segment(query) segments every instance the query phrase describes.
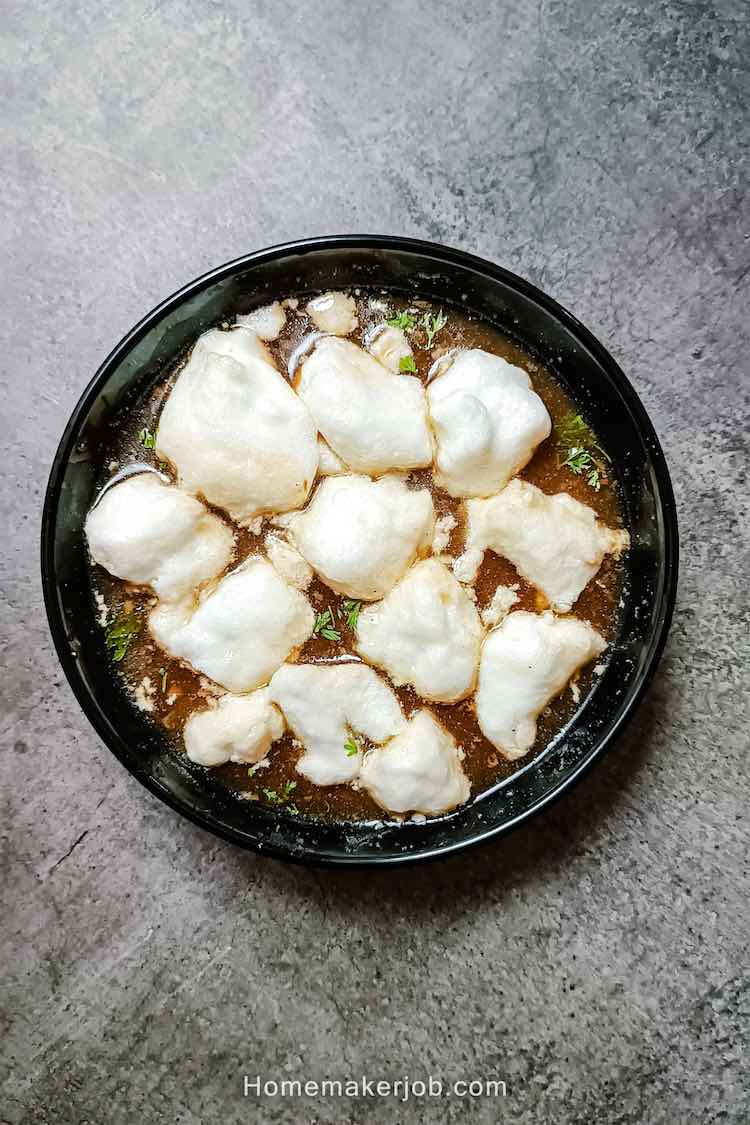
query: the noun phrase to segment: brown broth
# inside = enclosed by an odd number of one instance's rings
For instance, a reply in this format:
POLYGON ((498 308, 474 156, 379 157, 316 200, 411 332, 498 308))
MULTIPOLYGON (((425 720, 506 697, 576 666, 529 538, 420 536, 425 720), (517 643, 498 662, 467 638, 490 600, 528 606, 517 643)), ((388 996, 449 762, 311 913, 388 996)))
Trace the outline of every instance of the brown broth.
MULTIPOLYGON (((596 675, 590 666, 577 676, 577 692, 568 687, 539 717, 537 741, 525 759, 511 763, 480 733, 472 698, 452 705, 425 703, 409 686, 395 689, 407 716, 426 705, 453 735, 465 753, 464 766, 475 797, 505 779, 543 751, 582 704, 596 675)), ((176 752, 183 752, 181 733, 188 716, 224 690, 157 648, 144 625, 130 644, 123 660, 112 669, 131 697, 168 736, 176 752)), ((272 746, 267 764, 252 773, 246 765, 227 764, 213 771, 228 788, 244 798, 278 806, 277 796, 291 786, 289 800, 300 815, 349 820, 391 819, 363 792, 344 784, 321 789, 294 770, 301 749, 289 731, 272 746)), ((577 408, 550 371, 496 328, 458 310, 450 309, 447 323, 428 352, 422 329, 410 334, 419 376, 426 383, 431 365, 451 348, 480 348, 501 356, 526 370, 555 423, 577 408)), ((183 356, 154 388, 115 421, 110 457, 102 474, 101 487, 132 463, 144 463, 174 477, 171 467, 157 461, 153 450, 145 449, 139 436, 144 427, 154 433, 161 407, 183 364, 183 356)), ((621 505, 614 479, 597 491, 563 465, 552 433, 520 475, 549 494, 564 491, 591 507, 609 526, 622 527, 621 505)), ((607 555, 597 576, 585 588, 574 608, 575 615, 590 622, 609 642, 616 634, 623 579, 623 564, 607 555)), ((341 598, 316 577, 306 592, 316 613, 330 607, 342 639, 336 643, 314 635, 290 660, 321 663, 360 659, 354 652, 352 634, 346 625, 341 598)), ((547 607, 543 596, 520 577, 510 562, 487 550, 475 585, 478 609, 486 607, 498 585, 518 585, 518 608, 537 612, 547 607)), ((144 617, 157 600, 153 594, 125 583, 92 563, 92 587, 99 614, 103 597, 110 621, 125 608, 144 617)), ((350 338, 361 344, 369 329, 406 308, 418 315, 437 309, 425 300, 408 303, 387 294, 357 294, 359 328, 350 338)), ((287 323, 278 340, 268 345, 280 369, 286 373, 295 353, 315 329, 300 304, 298 311, 287 307, 287 323)), ((448 554, 460 554, 464 535, 459 502, 433 484, 430 469, 410 473, 409 484, 431 489, 437 517, 451 512, 458 522, 449 539, 448 554)), ((260 553, 268 523, 264 521, 260 534, 236 527, 218 508, 211 509, 235 531, 237 546, 230 570, 250 555, 260 553)))

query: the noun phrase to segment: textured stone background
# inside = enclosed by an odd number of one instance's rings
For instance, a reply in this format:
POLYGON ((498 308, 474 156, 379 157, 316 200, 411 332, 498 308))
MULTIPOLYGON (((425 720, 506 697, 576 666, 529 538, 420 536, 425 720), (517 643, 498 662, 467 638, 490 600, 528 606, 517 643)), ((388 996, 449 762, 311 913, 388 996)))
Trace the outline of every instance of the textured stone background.
POLYGON ((240 1076, 502 1077, 508 1099, 472 1103, 471 1120, 528 1123, 748 1122, 750 1091, 741 1053, 748 1026, 748 497, 746 477, 749 227, 743 194, 748 126, 747 5, 741 1, 577 0, 273 4, 268 0, 5 3, 2 14, 2 439, 2 674, 3 1004, 0 1120, 5 1123, 403 1122, 460 1120, 467 1104, 242 1100, 240 1076), (40 602, 37 549, 40 503, 52 455, 67 415, 104 353, 158 299, 214 263, 286 238, 339 231, 378 231, 431 237, 487 255, 545 287, 607 342, 640 391, 666 447, 680 508, 683 560, 677 616, 661 671, 636 723, 603 764, 566 800, 506 842, 446 864, 383 875, 315 873, 248 856, 180 820, 131 780, 84 723, 53 657, 40 602))

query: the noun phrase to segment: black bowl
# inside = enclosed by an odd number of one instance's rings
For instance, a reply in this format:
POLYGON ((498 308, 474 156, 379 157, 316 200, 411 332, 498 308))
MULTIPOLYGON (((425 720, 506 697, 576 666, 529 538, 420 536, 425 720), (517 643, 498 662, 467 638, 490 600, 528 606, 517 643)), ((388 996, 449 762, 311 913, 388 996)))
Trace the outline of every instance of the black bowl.
POLYGON ((674 498, 664 457, 650 420, 628 380, 609 354, 573 316, 533 286, 505 270, 469 254, 417 240, 376 236, 342 236, 305 240, 249 254, 196 279, 148 314, 114 349, 83 394, 66 427, 52 467, 43 513, 41 559, 45 602, 53 639, 64 671, 83 710, 110 750, 152 793, 196 823, 241 846, 294 861, 334 865, 395 864, 445 855, 509 831, 563 793, 601 756, 637 706, 658 664, 672 616, 677 578, 678 538, 674 498), (626 599, 619 636, 603 675, 570 723, 547 750, 504 783, 453 813, 421 825, 349 825, 304 821, 236 799, 206 772, 169 748, 155 727, 135 708, 113 678, 93 611, 82 528, 93 495, 114 413, 152 381, 199 333, 282 294, 360 286, 422 296, 470 311, 498 326, 551 368, 589 418, 612 456, 622 490, 633 547, 627 558, 626 599))

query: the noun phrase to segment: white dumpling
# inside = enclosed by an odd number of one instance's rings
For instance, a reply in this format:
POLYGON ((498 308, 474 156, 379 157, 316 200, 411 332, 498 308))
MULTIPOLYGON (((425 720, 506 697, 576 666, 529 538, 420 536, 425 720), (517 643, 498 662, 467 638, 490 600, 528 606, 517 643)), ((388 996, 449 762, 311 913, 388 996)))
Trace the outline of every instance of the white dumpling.
POLYGON ((320 432, 337 455, 353 470, 379 475, 393 469, 402 470, 430 465, 432 458, 432 444, 427 416, 426 399, 423 386, 416 376, 392 373, 360 347, 350 341, 325 336, 302 365, 297 386, 298 393, 309 409, 320 432))
POLYGON ((612 529, 599 521, 592 509, 563 492, 549 496, 529 482, 514 480, 499 494, 488 499, 466 501, 467 529, 465 554, 456 562, 455 573, 462 581, 474 579, 486 548, 512 561, 521 576, 544 593, 552 608, 564 613, 570 610, 585 587, 598 571, 607 552, 618 555, 629 546, 629 537, 626 531, 612 529))
POLYGON ((231 692, 241 693, 250 691, 264 684, 293 650, 304 643, 312 634, 315 615, 306 597, 287 583, 267 560, 252 556, 240 567, 222 579, 213 591, 203 597, 194 611, 188 606, 158 605, 149 618, 149 628, 156 642, 172 656, 184 661, 231 692))
POLYGON ((227 331, 214 329, 199 337, 164 406, 156 435, 157 454, 172 461, 178 470, 180 484, 189 492, 203 495, 207 501, 224 509, 239 523, 248 525, 258 513, 289 511, 304 503, 314 480, 318 462, 317 432, 311 416, 286 379, 274 367, 260 338, 247 328, 237 327, 227 331))
POLYGON ((237 316, 236 323, 255 332, 257 336, 266 341, 271 341, 277 339, 286 324, 286 312, 280 303, 276 301, 269 305, 259 308, 244 316, 237 316))
POLYGON ((526 372, 499 357, 478 349, 460 352, 455 360, 428 385, 427 395, 431 419, 436 436, 435 482, 456 497, 488 496, 502 488, 530 459, 539 443, 548 437, 551 429, 551 420, 542 400, 535 392, 526 372))
POLYGON ((295 547, 284 538, 282 534, 270 532, 265 537, 264 544, 268 559, 283 578, 293 586, 300 590, 307 589, 313 577, 313 570, 295 547))
POLYGON ((202 583, 213 578, 227 566, 234 550, 234 536, 230 529, 197 500, 159 478, 155 473, 146 472, 135 474, 108 488, 86 517, 85 531, 92 559, 117 577, 139 585, 150 585, 163 601, 179 600, 189 595, 202 583))
POLYGON ((191 713, 184 728, 184 741, 188 757, 197 764, 209 767, 219 766, 227 762, 240 763, 256 763, 265 757, 274 741, 283 735, 285 727, 283 716, 276 706, 271 703, 267 689, 263 688, 246 695, 223 695, 213 708, 191 713))
POLYGON ((484 625, 489 628, 499 625, 507 616, 520 599, 518 592, 518 584, 514 583, 511 587, 500 584, 496 588, 488 605, 481 610, 481 618, 484 625))
POLYGON ((395 373, 400 371, 401 360, 413 356, 413 351, 404 331, 394 326, 386 325, 374 333, 370 338, 367 344, 368 351, 384 366, 395 373))
POLYGON ((484 643, 481 654, 476 709, 479 726, 485 736, 509 761, 521 757, 531 749, 536 737, 537 717, 550 701, 561 692, 578 669, 602 653, 606 646, 604 639, 589 623, 573 617, 558 617, 550 611, 540 615, 523 611, 517 611, 510 614, 499 627, 490 632, 484 643))
POLYGON ((441 555, 445 553, 449 547, 452 530, 457 526, 457 521, 453 514, 449 512, 436 519, 435 527, 435 531, 432 544, 432 551, 434 555, 441 555))
POLYGON ((345 474, 350 471, 341 459, 330 447, 324 439, 318 438, 319 462, 319 472, 321 476, 332 476, 345 474))
POLYGON ((418 555, 428 553, 434 529, 434 510, 431 496, 427 490, 412 491, 398 477, 383 477, 375 482, 360 474, 324 478, 305 511, 284 516, 284 524, 292 541, 315 571, 333 590, 353 598, 373 600, 383 597, 405 572, 418 555))
POLYGON ((440 702, 454 702, 467 696, 474 686, 483 631, 475 604, 444 564, 433 558, 415 564, 383 600, 362 610, 358 619, 356 649, 368 661, 384 669, 397 687, 409 683, 424 698, 440 702))
POLYGON ((412 717, 403 731, 384 745, 367 751, 360 772, 360 782, 380 807, 394 813, 415 812, 429 814, 444 813, 465 802, 470 794, 470 784, 461 766, 461 754, 453 737, 435 719, 429 711, 421 710, 412 717))
POLYGON ((362 735, 374 743, 383 743, 403 728, 404 718, 395 693, 377 673, 363 663, 342 664, 286 664, 275 673, 269 687, 270 698, 282 711, 290 728, 305 750, 296 765, 298 772, 316 784, 323 786, 349 782, 357 777, 362 761, 362 749, 352 750, 359 744, 355 736, 362 735))
POLYGON ((359 326, 356 314, 356 303, 352 297, 342 292, 331 291, 316 297, 307 304, 306 310, 316 327, 323 332, 339 336, 347 336, 359 326))

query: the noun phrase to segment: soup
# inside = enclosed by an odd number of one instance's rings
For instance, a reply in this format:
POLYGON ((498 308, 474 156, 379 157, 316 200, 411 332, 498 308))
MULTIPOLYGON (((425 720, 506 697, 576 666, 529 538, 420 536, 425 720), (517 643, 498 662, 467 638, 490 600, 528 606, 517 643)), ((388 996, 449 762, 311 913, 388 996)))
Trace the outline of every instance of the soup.
POLYGON ((626 541, 617 484, 606 453, 553 373, 496 328, 459 310, 365 290, 285 300, 207 333, 114 421, 98 499, 87 521, 94 605, 118 680, 132 700, 180 752, 209 767, 239 799, 267 804, 291 816, 370 820, 441 815, 499 783, 549 746, 590 692, 617 631, 626 541), (157 526, 158 506, 170 511, 157 526))

